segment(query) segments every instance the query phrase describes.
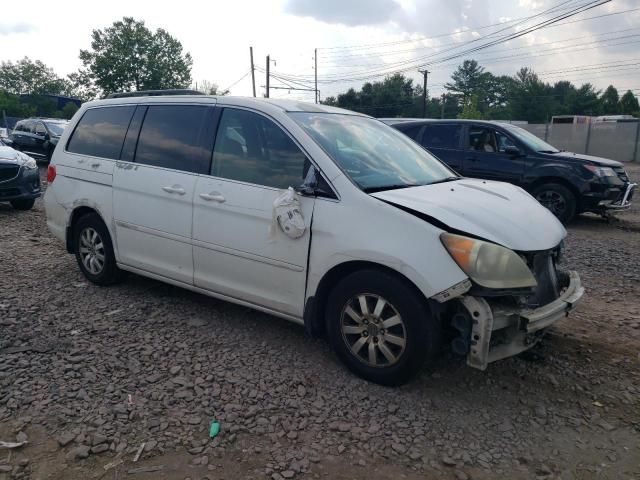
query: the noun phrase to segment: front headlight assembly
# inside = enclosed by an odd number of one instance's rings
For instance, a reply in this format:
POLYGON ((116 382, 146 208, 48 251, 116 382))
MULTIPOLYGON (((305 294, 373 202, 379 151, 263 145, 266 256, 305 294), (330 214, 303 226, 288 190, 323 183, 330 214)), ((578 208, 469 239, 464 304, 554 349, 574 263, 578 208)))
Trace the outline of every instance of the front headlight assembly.
POLYGON ((442 233, 440 237, 443 244, 451 256, 458 265, 474 282, 483 287, 494 289, 526 288, 536 286, 537 282, 526 264, 517 253, 507 248, 491 243, 459 235, 447 233, 442 233))
POLYGON ((33 158, 29 158, 29 159, 24 161, 23 165, 26 169, 31 170, 33 170, 37 168, 37 164, 35 160, 33 158))
POLYGON ((601 178, 610 177, 617 177, 616 172, 612 168, 608 167, 601 167, 593 165, 584 165, 590 171, 597 177, 601 178))

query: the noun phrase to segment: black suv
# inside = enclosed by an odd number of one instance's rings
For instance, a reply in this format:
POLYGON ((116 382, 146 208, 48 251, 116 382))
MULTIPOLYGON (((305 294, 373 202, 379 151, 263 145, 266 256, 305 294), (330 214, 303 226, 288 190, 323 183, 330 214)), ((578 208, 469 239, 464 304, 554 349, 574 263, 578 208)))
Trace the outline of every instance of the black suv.
POLYGON ((31 118, 17 122, 10 136, 14 148, 25 152, 30 155, 49 160, 59 139, 69 121, 59 119, 37 118, 31 118))
POLYGON ((38 168, 34 159, 29 156, 6 145, 0 139, 0 202, 10 202, 15 209, 22 210, 27 210, 32 208, 36 199, 41 195, 41 186, 38 168))
POLYGON ((463 176, 509 182, 521 187, 531 194, 565 223, 581 212, 592 212, 604 215, 629 208, 636 184, 631 184, 622 163, 602 158, 561 151, 521 128, 507 123, 469 120, 418 120, 384 119, 385 122, 407 135, 463 176))

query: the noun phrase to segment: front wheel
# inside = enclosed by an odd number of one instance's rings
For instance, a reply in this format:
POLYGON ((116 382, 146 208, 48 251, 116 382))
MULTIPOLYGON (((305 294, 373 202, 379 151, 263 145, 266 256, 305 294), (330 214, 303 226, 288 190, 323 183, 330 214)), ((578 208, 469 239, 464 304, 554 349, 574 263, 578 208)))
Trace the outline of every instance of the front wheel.
POLYGON ((14 200, 10 201, 10 203, 14 209, 19 210, 29 210, 33 207, 35 203, 35 199, 16 199, 18 200, 14 200))
POLYGON ((568 188, 563 185, 555 183, 550 183, 539 186, 534 190, 533 195, 537 201, 552 212, 561 222, 565 224, 571 221, 576 214, 577 202, 575 195, 568 188))
POLYGON ((329 295, 326 313, 327 330, 332 347, 350 370, 365 379, 383 385, 393 386, 405 383, 413 377, 424 364, 425 359, 436 352, 439 344, 439 331, 437 323, 428 310, 425 301, 408 282, 392 274, 375 270, 364 270, 350 274, 339 282, 329 295))

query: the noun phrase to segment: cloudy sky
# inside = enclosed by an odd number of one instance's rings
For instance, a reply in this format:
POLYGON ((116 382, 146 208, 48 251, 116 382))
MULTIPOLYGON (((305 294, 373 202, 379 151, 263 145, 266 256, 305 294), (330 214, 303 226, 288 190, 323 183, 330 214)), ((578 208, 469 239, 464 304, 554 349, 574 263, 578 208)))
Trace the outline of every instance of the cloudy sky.
MULTIPOLYGON (((29 1, 29 8, 17 8, 0 18, 0 60, 17 60, 25 56, 43 61, 62 76, 80 67, 79 48, 89 48, 91 30, 108 26, 125 15, 144 20, 149 28, 163 28, 179 39, 194 59, 193 81, 212 81, 236 95, 250 95, 249 46, 253 46, 256 66, 263 70, 266 54, 272 55, 272 72, 287 79, 288 86, 313 86, 313 49, 318 48, 318 77, 321 96, 334 95, 351 87, 359 88, 364 81, 381 79, 387 73, 399 70, 421 82, 421 76, 417 71, 423 62, 430 62, 429 91, 432 96, 440 95, 455 66, 466 58, 475 58, 492 73, 512 75, 520 66, 530 66, 549 82, 565 79, 578 83, 590 82, 600 89, 612 83, 621 90, 632 89, 640 95, 640 10, 639 0, 615 0, 563 21, 561 25, 545 28, 510 41, 460 58, 444 61, 447 56, 517 31, 588 2, 584 0, 273 0, 195 1, 164 6, 161 2, 112 0, 98 8, 90 8, 86 2, 71 0, 57 2, 29 1), (531 16, 554 8, 552 12, 527 20, 531 16)), ((313 100, 312 92, 277 90, 271 96, 313 100)), ((255 82, 260 95, 264 90, 264 72, 257 70, 255 82)), ((283 82, 273 79, 271 85, 286 86, 283 82)))

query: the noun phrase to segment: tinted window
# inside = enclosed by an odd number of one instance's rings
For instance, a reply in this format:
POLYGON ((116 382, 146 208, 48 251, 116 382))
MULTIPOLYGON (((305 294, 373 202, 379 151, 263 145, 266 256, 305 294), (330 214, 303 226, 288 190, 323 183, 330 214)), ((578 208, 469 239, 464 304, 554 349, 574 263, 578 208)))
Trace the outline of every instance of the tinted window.
POLYGON ((492 128, 473 126, 469 130, 469 148, 476 151, 485 152, 497 152, 498 150, 495 132, 492 128))
POLYGON ((303 183, 306 157, 292 140, 273 122, 260 115, 242 110, 224 109, 216 137, 211 175, 235 180, 278 188, 297 187, 303 183))
POLYGON ((461 126, 457 125, 443 125, 430 125, 426 126, 422 139, 422 144, 428 148, 458 148, 461 134, 461 126))
POLYGON ((504 134, 498 131, 495 131, 497 147, 499 152, 505 152, 507 147, 517 147, 511 138, 504 134))
POLYGON ((149 106, 138 139, 135 161, 144 164, 196 173, 207 173, 209 169, 212 142, 211 121, 213 109, 203 106, 158 105, 149 106))
POLYGON ((414 126, 406 128, 401 130, 404 134, 417 141, 422 127, 421 125, 417 125, 419 126, 414 126))
POLYGON ((39 135, 44 135, 46 134, 46 130, 43 124, 41 123, 37 123, 35 126, 35 133, 39 135))
POLYGON ((117 107, 110 107, 96 108, 87 110, 79 122, 67 146, 68 151, 81 154, 113 159, 119 159, 126 132, 135 106, 121 106, 117 107))

